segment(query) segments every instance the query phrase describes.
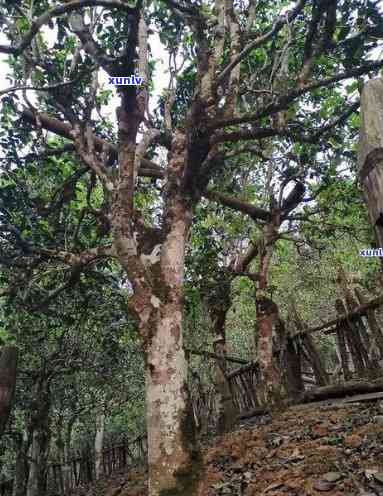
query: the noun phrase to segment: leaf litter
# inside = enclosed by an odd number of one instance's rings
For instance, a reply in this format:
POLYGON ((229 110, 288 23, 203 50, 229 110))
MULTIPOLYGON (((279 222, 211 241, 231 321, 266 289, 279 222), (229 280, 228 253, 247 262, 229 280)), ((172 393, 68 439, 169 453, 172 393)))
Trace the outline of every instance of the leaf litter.
MULTIPOLYGON (((373 402, 366 404, 346 404, 342 407, 332 408, 310 405, 306 407, 292 408, 281 413, 275 412, 268 421, 261 417, 255 417, 241 424, 232 432, 211 441, 203 450, 203 456, 205 469, 199 491, 199 496, 357 496, 383 496, 383 424, 378 415, 383 406, 373 402)), ((81 493, 77 491, 74 496, 147 496, 147 474, 142 471, 134 471, 127 475, 121 474, 103 482, 103 486, 98 493, 93 485, 81 493)))

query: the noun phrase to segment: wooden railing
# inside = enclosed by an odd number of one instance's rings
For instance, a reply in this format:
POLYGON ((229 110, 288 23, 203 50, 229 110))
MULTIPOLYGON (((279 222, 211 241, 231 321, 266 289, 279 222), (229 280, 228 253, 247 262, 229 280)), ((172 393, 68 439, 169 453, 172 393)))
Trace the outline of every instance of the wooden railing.
POLYGON ((229 383, 232 399, 239 412, 247 411, 258 407, 259 406, 256 394, 257 387, 256 389, 259 373, 259 368, 257 362, 251 362, 230 373, 228 373, 226 377, 229 383))
MULTIPOLYGON (((376 312, 383 304, 383 295, 369 301, 356 289, 355 296, 350 291, 344 300, 336 300, 335 307, 338 317, 318 326, 310 328, 301 320, 295 308, 290 315, 286 325, 281 321, 279 341, 274 350, 276 368, 280 370, 282 381, 282 396, 294 400, 313 390, 333 385, 346 385, 347 381, 364 378, 371 379, 382 376, 383 356, 383 332, 376 312), (321 332, 334 334, 335 348, 339 363, 335 367, 327 363, 311 334, 321 332)), ((261 379, 258 366, 256 361, 244 363, 244 359, 227 357, 226 368, 226 378, 230 388, 231 398, 240 416, 257 409, 261 411, 257 396, 258 385, 261 379), (241 365, 234 370, 230 370, 230 363, 241 365)), ((192 398, 195 416, 200 424, 209 432, 214 431, 214 423, 217 418, 214 402, 214 384, 208 386, 194 380, 199 374, 195 372, 192 387, 192 398)), ((216 355, 210 352, 198 352, 211 362, 211 369, 217 366, 216 355)), ((194 350, 189 351, 195 354, 194 350)))

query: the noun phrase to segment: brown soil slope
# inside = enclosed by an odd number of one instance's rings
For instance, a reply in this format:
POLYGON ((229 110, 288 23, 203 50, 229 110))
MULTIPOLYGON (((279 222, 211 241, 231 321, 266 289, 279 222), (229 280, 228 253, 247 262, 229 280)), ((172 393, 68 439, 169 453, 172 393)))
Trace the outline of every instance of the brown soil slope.
MULTIPOLYGON (((236 431, 215 440, 203 453, 206 471, 200 489, 200 496, 277 496, 281 495, 300 496, 366 496, 383 495, 383 402, 342 405, 313 405, 290 409, 283 413, 251 419, 241 424, 236 431)), ((101 484, 97 493, 93 487, 82 494, 88 495, 119 496, 147 496, 145 475, 135 471, 128 476, 119 475, 113 480, 101 484)))

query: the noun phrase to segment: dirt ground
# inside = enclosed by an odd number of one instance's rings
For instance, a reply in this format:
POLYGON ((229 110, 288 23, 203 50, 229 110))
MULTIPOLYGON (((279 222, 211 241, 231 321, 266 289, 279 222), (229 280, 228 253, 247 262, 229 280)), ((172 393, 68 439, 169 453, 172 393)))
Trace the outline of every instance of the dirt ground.
MULTIPOLYGON (((210 442, 210 447, 204 448, 205 471, 200 490, 200 496, 277 496, 281 495, 300 496, 370 496, 383 495, 383 401, 342 405, 314 405, 290 409, 283 413, 275 413, 271 416, 255 417, 242 422, 235 431, 210 442)), ((146 475, 142 472, 136 471, 129 474, 117 474, 112 480, 100 482, 98 488, 89 488, 81 494, 107 496, 147 496, 146 475)))

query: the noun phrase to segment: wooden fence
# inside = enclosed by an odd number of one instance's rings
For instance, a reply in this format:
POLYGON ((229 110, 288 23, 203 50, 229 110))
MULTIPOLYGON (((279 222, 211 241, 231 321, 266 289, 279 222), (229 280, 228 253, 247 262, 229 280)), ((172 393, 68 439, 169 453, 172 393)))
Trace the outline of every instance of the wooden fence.
MULTIPOLYGON (((280 321, 279 335, 273 344, 275 364, 282 375, 282 395, 295 401, 317 388, 325 388, 334 385, 347 386, 347 381, 356 380, 365 382, 383 376, 383 334, 378 313, 383 304, 383 295, 369 300, 357 289, 351 291, 343 279, 344 298, 335 300, 334 309, 338 317, 315 327, 308 327, 300 317, 295 306, 291 306, 287 323, 280 321), (336 363, 328 364, 312 334, 320 332, 334 336, 336 363)), ((232 401, 240 416, 260 408, 257 396, 257 387, 260 377, 257 361, 247 362, 241 359, 228 357, 226 377, 229 387, 232 401), (230 370, 229 363, 241 364, 235 369, 230 370)), ((217 416, 214 406, 214 384, 208 391, 200 379, 198 387, 192 386, 192 403, 198 405, 195 414, 200 425, 208 427, 208 431, 213 429, 217 416)), ((216 365, 214 354, 208 353, 205 358, 211 360, 212 371, 216 365)))
POLYGON ((238 369, 228 373, 226 377, 229 383, 231 393, 233 402, 239 412, 251 410, 257 408, 259 405, 256 393, 256 388, 259 378, 259 370, 257 362, 251 362, 248 364, 243 366, 238 369))

